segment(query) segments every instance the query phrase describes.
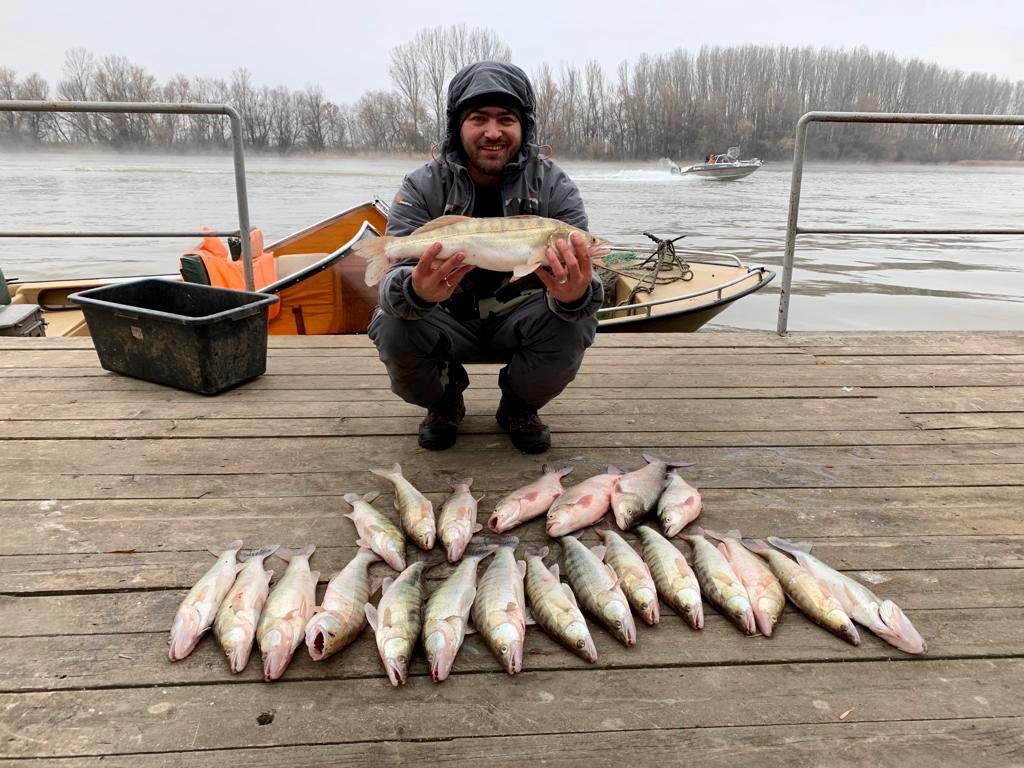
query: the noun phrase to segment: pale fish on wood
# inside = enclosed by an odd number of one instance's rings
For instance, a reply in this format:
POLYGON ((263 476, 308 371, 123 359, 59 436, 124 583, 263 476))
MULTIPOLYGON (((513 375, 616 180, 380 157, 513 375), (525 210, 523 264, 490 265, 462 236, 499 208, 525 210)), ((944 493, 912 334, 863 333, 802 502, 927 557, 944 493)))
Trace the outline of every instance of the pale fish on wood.
POLYGON ((564 536, 559 539, 562 543, 566 573, 573 591, 583 608, 605 626, 613 636, 626 646, 636 645, 636 627, 627 599, 620 586, 618 576, 604 560, 605 547, 601 546, 590 549, 572 536, 564 536))
POLYGON ((785 594, 779 581, 763 559, 755 555, 742 545, 740 532, 736 530, 729 531, 724 535, 705 529, 703 535, 720 542, 718 548, 727 558, 746 589, 758 630, 766 637, 770 637, 784 609, 785 603, 785 594))
POLYGON ((702 499, 699 491, 684 480, 674 469, 668 475, 668 482, 658 501, 657 514, 665 535, 671 538, 677 534, 687 525, 698 517, 702 509, 702 499))
POLYGON ((304 632, 306 645, 311 658, 316 661, 324 660, 349 645, 360 633, 366 624, 365 608, 371 593, 368 566, 381 560, 380 556, 370 549, 362 547, 343 569, 328 582, 323 599, 306 625, 304 632))
POLYGON ((658 624, 660 619, 660 608, 655 584, 649 568, 642 558, 622 536, 609 529, 598 529, 597 533, 607 547, 604 560, 618 575, 620 585, 632 608, 650 626, 658 624))
POLYGON ((589 663, 597 661, 597 651, 588 626, 570 586, 560 581, 558 565, 545 566, 542 558, 548 554, 548 547, 526 549, 527 570, 525 580, 525 588, 534 619, 541 628, 561 645, 589 663))
POLYGON ((422 550, 428 551, 433 548, 436 537, 436 524, 432 503, 404 477, 400 463, 396 463, 389 469, 378 468, 370 469, 371 473, 388 480, 394 485, 395 491, 394 506, 399 511, 402 526, 409 538, 422 550))
POLYGON ((368 623, 374 632, 379 655, 392 686, 404 685, 407 679, 409 666, 422 627, 423 601, 425 593, 424 572, 435 563, 428 561, 418 561, 408 566, 396 579, 384 579, 383 592, 378 605, 365 604, 365 613, 368 623))
POLYGON ((513 675, 519 673, 522 669, 526 621, 524 586, 525 562, 516 560, 514 546, 503 545, 496 552, 493 559, 480 579, 472 609, 472 616, 475 627, 507 673, 513 675))
POLYGON ((395 571, 403 571, 406 566, 406 546, 404 534, 396 525, 371 503, 378 497, 380 493, 372 492, 361 497, 353 493, 345 494, 344 500, 353 507, 353 512, 343 515, 353 521, 359 537, 356 542, 358 546, 368 548, 376 553, 395 571))
POLYGON ((305 627, 312 615, 316 599, 315 593, 320 573, 310 571, 309 558, 315 550, 315 545, 310 544, 297 550, 278 550, 274 555, 288 562, 286 570, 269 595, 257 628, 257 639, 263 656, 264 678, 268 682, 280 678, 290 662, 295 650, 303 643, 305 627))
POLYGON ((238 563, 236 557, 243 542, 236 540, 223 549, 210 547, 210 553, 218 556, 216 561, 192 588, 180 604, 173 620, 169 640, 169 659, 173 662, 186 658, 213 623, 220 605, 234 583, 236 575, 244 566, 238 563))
POLYGON ((679 537, 691 544, 693 551, 693 568, 696 573, 703 595, 748 636, 757 633, 755 617, 745 586, 736 574, 729 561, 719 549, 705 538, 702 529, 698 528, 690 534, 679 537))
POLYGON ((483 526, 477 522, 478 499, 471 494, 472 478, 450 480, 452 493, 442 506, 438 524, 438 533, 447 553, 449 563, 456 563, 461 559, 468 543, 473 535, 481 530, 483 526))
POLYGON ((546 530, 549 536, 560 537, 598 522, 608 512, 612 488, 623 472, 613 466, 609 466, 607 473, 591 477, 568 489, 554 501, 547 514, 546 530))
POLYGON ((259 549, 240 552, 238 556, 245 563, 219 609, 213 627, 214 633, 227 657, 231 671, 237 673, 245 669, 249 660, 256 633, 257 625, 269 593, 269 584, 274 571, 265 569, 264 561, 279 548, 276 544, 259 549))
POLYGON ((701 598, 699 582, 684 555, 677 549, 673 543, 649 526, 642 525, 635 529, 643 544, 643 557, 650 569, 659 594, 673 610, 687 621, 694 630, 701 630, 704 625, 703 603, 701 598))
POLYGON ((612 488, 610 501, 616 523, 621 530, 630 530, 650 513, 659 499, 665 486, 667 467, 672 466, 676 467, 691 466, 686 462, 667 462, 655 456, 646 453, 642 456, 648 463, 644 468, 620 476, 612 488))
POLYGON ((561 468, 545 464, 541 478, 510 493, 499 501, 488 522, 488 527, 496 533, 502 533, 547 512, 552 505, 564 492, 561 479, 572 471, 572 466, 561 468))

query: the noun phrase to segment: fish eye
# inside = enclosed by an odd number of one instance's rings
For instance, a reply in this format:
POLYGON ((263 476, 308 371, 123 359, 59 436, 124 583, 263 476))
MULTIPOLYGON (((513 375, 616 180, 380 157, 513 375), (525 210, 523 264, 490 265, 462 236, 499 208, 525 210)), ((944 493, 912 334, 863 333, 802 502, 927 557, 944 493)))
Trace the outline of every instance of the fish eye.
POLYGON ((622 625, 622 622, 618 620, 616 620, 615 623, 615 627, 618 629, 620 629, 622 625))
POLYGON ((576 642, 576 647, 579 649, 583 649, 587 646, 584 640, 581 639, 576 642))
POLYGON ((398 655, 397 660, 400 664, 405 664, 407 660, 405 656, 399 656, 398 655))
POLYGON ((503 645, 500 647, 500 651, 503 655, 504 654, 508 652, 508 647, 507 645, 503 645))

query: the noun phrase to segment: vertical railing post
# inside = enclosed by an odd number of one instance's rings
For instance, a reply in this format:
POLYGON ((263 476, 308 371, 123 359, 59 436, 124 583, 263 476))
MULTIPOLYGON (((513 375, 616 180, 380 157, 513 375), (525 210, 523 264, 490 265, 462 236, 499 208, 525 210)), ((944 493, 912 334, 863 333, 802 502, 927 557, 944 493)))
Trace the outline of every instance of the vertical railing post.
POLYGON ((809 121, 805 115, 798 120, 795 141, 789 205, 781 287, 777 333, 784 336, 787 332, 789 304, 790 300, 796 238, 798 229, 798 221, 806 138, 809 121))
POLYGON ((239 224, 244 273, 246 290, 251 291, 255 290, 253 266, 253 256, 251 246, 250 226, 244 158, 241 120, 239 114, 232 108, 225 105, 224 109, 231 122, 234 159, 234 168, 239 224))

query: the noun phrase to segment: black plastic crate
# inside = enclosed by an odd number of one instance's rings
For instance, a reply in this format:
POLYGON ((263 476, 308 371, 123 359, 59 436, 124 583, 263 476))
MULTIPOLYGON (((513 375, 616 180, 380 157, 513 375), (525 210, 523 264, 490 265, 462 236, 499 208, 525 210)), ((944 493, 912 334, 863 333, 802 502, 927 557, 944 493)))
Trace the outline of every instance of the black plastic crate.
POLYGON ((151 278, 99 287, 73 294, 69 298, 81 305, 101 364, 104 369, 129 376, 203 394, 215 394, 265 373, 268 329, 268 309, 278 298, 269 294, 233 290, 171 280, 151 278))

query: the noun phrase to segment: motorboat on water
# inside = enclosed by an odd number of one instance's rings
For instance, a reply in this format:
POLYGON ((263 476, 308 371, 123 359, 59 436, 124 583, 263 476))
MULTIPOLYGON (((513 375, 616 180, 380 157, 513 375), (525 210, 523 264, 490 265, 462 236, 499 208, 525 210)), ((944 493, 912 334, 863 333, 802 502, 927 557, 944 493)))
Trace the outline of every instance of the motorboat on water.
POLYGON ((751 175, 764 164, 758 157, 742 161, 739 156, 739 147, 730 147, 727 153, 719 155, 710 154, 704 163, 696 164, 684 169, 674 164, 670 170, 673 174, 684 175, 690 175, 719 180, 736 180, 751 175))

